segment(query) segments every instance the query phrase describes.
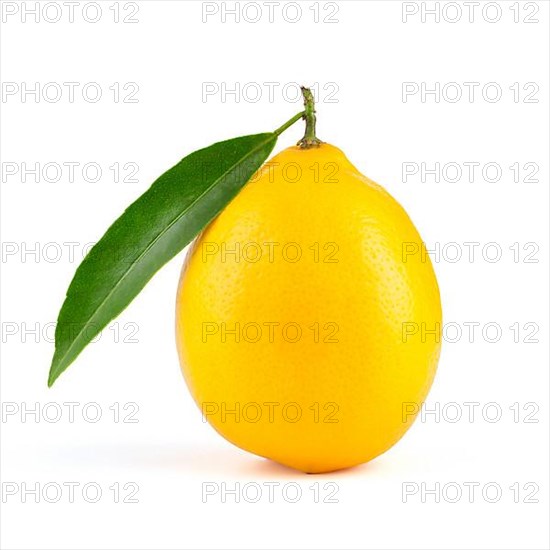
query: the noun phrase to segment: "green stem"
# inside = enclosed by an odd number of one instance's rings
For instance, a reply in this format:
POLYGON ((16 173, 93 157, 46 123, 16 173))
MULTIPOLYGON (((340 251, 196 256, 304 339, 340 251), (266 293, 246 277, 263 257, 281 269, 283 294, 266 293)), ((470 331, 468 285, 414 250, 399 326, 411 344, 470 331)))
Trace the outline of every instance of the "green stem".
POLYGON ((307 149, 317 147, 322 143, 316 136, 316 123, 315 106, 313 94, 309 88, 301 87, 302 92, 304 99, 304 104, 305 108, 304 113, 304 118, 306 122, 306 128, 304 137, 296 144, 303 149, 307 149))
POLYGON ((305 116, 305 111, 302 111, 293 117, 279 128, 278 129, 273 132, 278 136, 296 122, 305 116))

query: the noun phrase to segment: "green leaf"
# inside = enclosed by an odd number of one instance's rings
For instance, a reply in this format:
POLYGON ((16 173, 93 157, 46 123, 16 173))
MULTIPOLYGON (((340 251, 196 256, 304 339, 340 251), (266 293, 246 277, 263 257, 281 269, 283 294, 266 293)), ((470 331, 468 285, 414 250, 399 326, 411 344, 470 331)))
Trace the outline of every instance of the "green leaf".
POLYGON ((67 292, 66 298, 59 314, 55 335, 55 351, 49 374, 48 386, 52 385, 61 373, 71 364, 90 341, 113 319, 122 312, 158 270, 186 246, 237 194, 268 157, 277 141, 279 131, 240 137, 218 143, 190 154, 165 173, 115 221, 98 243, 93 247, 78 268, 67 292))

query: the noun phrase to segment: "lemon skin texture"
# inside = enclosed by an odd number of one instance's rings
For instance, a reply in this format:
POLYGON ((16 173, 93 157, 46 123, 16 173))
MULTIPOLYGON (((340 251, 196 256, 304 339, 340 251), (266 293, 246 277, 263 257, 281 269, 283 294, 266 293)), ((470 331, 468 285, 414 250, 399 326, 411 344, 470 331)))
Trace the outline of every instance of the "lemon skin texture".
POLYGON ((225 438, 244 450, 307 473, 329 472, 365 463, 392 447, 410 427, 432 384, 440 352, 441 308, 437 282, 429 257, 422 253, 422 240, 405 211, 382 187, 360 174, 337 147, 326 144, 310 149, 290 147, 271 159, 212 223, 198 237, 188 255, 181 276, 176 303, 176 334, 181 367, 190 391, 208 422, 225 438))

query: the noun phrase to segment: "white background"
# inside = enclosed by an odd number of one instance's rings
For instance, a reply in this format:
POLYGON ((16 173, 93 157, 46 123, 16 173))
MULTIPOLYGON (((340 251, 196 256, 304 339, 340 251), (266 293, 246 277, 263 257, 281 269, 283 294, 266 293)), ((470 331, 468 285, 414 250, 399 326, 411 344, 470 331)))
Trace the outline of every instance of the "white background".
MULTIPOLYGON (((119 14, 138 21, 115 23, 114 1, 105 1, 98 23, 84 21, 96 17, 96 10, 77 5, 71 23, 68 8, 57 2, 37 23, 33 15, 22 18, 23 5, 4 2, 1 32, 2 112, 2 287, 1 458, 2 496, 0 545, 5 549, 154 548, 548 548, 548 52, 549 4, 540 2, 509 2, 477 5, 471 22, 466 4, 458 3, 463 15, 455 24, 456 7, 422 21, 421 11, 435 2, 349 1, 318 5, 321 21, 314 22, 313 2, 302 2, 297 22, 295 7, 275 6, 272 23, 266 6, 259 2, 261 21, 248 23, 259 13, 249 6, 239 22, 220 11, 203 21, 203 5, 192 1, 139 2, 137 14, 129 2, 119 2, 119 14), (422 417, 393 449, 367 465, 334 474, 308 477, 238 450, 203 423, 181 376, 174 341, 174 299, 184 253, 164 268, 118 319, 80 357, 49 391, 45 383, 54 346, 52 324, 86 245, 97 240, 111 222, 163 172, 188 153, 221 139, 273 130, 302 108, 295 99, 295 83, 318 84, 318 136, 340 147, 361 171, 387 188, 406 208, 433 254, 449 331, 427 407, 441 414, 422 417), (465 172, 457 182, 413 175, 402 181, 403 163, 459 163, 465 172), (66 168, 57 182, 55 174, 21 177, 23 167, 78 162, 73 183, 66 168), (259 503, 220 494, 223 482, 228 489, 256 482, 264 491, 259 503), (441 96, 401 95, 405 81, 413 88, 458 83, 464 96, 455 103, 456 85, 447 86, 441 96), (137 164, 136 182, 115 182, 111 165, 137 164), (239 96, 203 95, 204 83, 241 89, 239 96), (86 83, 100 85, 103 97, 94 104, 81 95, 86 83), (86 482, 101 487, 101 500, 87 503, 81 489, 86 482), (98 163, 103 176, 94 184, 81 171, 85 163, 98 163), (484 85, 493 82, 502 90, 502 98, 491 103, 483 94, 484 85), (480 168, 494 162, 502 171, 499 181, 489 182, 480 168), (36 84, 50 92, 50 101, 20 92, 36 84), (112 486, 119 483, 121 501, 136 484, 135 503, 116 502, 112 486), (204 482, 219 484, 220 492, 203 501, 204 482), (480 163, 470 183, 464 162, 480 163), (539 171, 528 181, 525 163, 535 163, 539 171), (524 102, 534 85, 538 87, 535 104, 524 102), (479 83, 470 102, 465 82, 479 83), (71 103, 66 82, 79 82, 71 103), (322 500, 316 504, 311 486, 318 482, 322 500), (321 502, 333 486, 337 502, 321 502), (288 502, 296 487, 303 492, 297 503, 288 502), (266 482, 278 483, 270 503, 266 482), (122 101, 135 86, 139 87, 132 103, 122 101), (479 323, 470 342, 466 323, 479 323), (66 402, 78 403, 71 423, 66 402), (72 503, 66 483, 78 483, 72 503), (513 163, 520 163, 519 182, 514 182, 513 163), (465 403, 479 403, 470 419, 465 403), (59 502, 51 502, 58 487, 65 488, 59 502), (502 330, 500 341, 492 342, 495 326, 502 330), (116 102, 112 86, 117 82, 122 93, 116 102), (467 483, 478 484, 470 501, 467 483), (99 408, 103 417, 97 422, 90 421, 99 408), (271 98, 267 82, 278 83, 271 98), (38 416, 21 413, 38 406, 38 416), (419 489, 405 498, 404 487, 419 489), (21 493, 38 486, 39 495, 21 493), (463 495, 453 504, 458 484, 463 495), (469 257, 468 243, 479 243, 469 257), (509 88, 519 82, 519 97, 509 88), (503 493, 492 503, 495 487, 503 493), (55 100, 56 84, 64 93, 55 100), (50 497, 41 492, 50 482, 50 497), (500 408, 501 419, 490 422, 500 408)), ((277 151, 296 142, 304 129, 299 123, 281 137, 277 151)), ((490 100, 497 87, 485 88, 490 100)))

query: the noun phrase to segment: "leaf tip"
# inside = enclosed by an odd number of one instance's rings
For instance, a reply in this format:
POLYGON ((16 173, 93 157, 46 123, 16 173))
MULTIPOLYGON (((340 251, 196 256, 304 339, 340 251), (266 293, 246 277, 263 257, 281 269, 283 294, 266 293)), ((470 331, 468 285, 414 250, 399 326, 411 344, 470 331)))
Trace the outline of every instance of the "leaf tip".
POLYGON ((55 368, 54 364, 53 363, 50 369, 47 382, 48 388, 51 388, 58 377, 60 373, 59 369, 55 368))

